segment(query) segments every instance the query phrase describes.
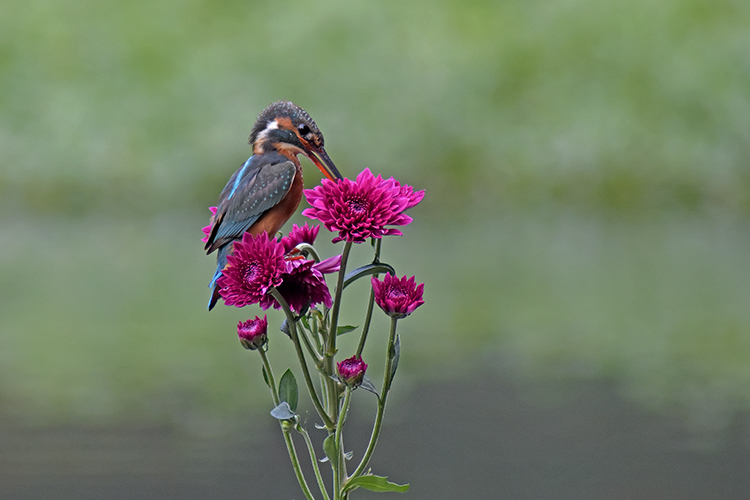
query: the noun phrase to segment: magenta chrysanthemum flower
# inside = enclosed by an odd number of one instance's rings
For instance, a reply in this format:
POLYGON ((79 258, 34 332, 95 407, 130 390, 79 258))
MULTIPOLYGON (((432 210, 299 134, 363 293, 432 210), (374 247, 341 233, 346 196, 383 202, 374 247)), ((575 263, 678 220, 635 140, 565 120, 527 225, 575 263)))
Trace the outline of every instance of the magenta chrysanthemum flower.
POLYGON ((345 178, 336 182, 326 179, 313 189, 303 191, 311 208, 303 210, 303 215, 321 221, 329 231, 338 232, 338 237, 333 239, 333 243, 344 240, 357 243, 363 242, 368 238, 380 238, 385 235, 402 235, 401 231, 385 226, 402 226, 411 223, 413 219, 402 212, 417 204, 424 196, 424 191, 414 193, 411 186, 403 185, 391 178, 385 180, 379 175, 375 178, 368 168, 357 176, 356 182, 345 178))
POLYGON ((421 202, 425 195, 425 191, 423 190, 414 193, 413 187, 408 185, 401 185, 400 182, 396 181, 392 178, 388 180, 393 180, 394 186, 400 189, 400 196, 408 198, 408 202, 405 209, 411 208, 421 202))
POLYGON ((212 226, 213 226, 213 219, 216 213, 217 209, 217 207, 209 207, 210 212, 211 210, 212 217, 211 217, 209 225, 202 228, 203 234, 204 232, 204 236, 201 240, 202 242, 206 243, 210 234, 212 226))
POLYGON ((396 318, 403 318, 409 315, 418 307, 424 303, 423 296, 423 292, 424 284, 416 285, 414 276, 408 279, 405 276, 399 279, 387 273, 382 281, 374 277, 371 280, 374 292, 375 300, 379 307, 390 316, 396 318))
POLYGON ((301 227, 294 224, 292 230, 288 236, 282 238, 281 242, 284 246, 285 252, 288 253, 300 243, 306 243, 310 245, 313 245, 321 226, 317 225, 311 228, 307 222, 301 227))
POLYGON ((238 327, 237 325, 238 336, 242 345, 247 349, 254 350, 262 347, 267 341, 267 318, 265 315, 262 319, 257 316, 253 319, 249 319, 245 322, 239 322, 238 327))
MULTIPOLYGON (((323 275, 339 271, 341 255, 336 256, 317 263, 299 256, 295 257, 288 255, 285 260, 286 269, 282 276, 282 281, 276 288, 294 312, 301 313, 306 306, 322 303, 329 308, 332 304, 332 299, 323 275)), ((261 308, 266 309, 272 306, 278 310, 281 305, 270 295, 266 295, 260 302, 261 308)))
POLYGON ((362 360, 361 356, 353 356, 337 363, 337 371, 341 382, 351 387, 356 387, 361 384, 368 366, 362 360))
POLYGON ((242 241, 235 242, 233 255, 228 256, 228 266, 217 281, 219 292, 226 304, 241 307, 261 301, 272 287, 278 286, 282 281, 282 275, 286 270, 283 245, 263 232, 255 237, 246 232, 243 236, 242 241))

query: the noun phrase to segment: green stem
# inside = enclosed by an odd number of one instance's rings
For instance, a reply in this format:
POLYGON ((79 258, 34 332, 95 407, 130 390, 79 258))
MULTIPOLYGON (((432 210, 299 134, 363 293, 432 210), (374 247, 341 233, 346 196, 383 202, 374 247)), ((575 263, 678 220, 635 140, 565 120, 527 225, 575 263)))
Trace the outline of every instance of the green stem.
POLYGON ((323 352, 323 341, 321 341, 321 333, 319 327, 319 323, 318 316, 319 312, 315 311, 310 316, 312 323, 312 335, 316 345, 318 352, 323 352))
POLYGON ((323 365, 323 361, 324 359, 315 348, 312 344, 304 328, 300 328, 298 331, 299 337, 300 335, 307 349, 314 361, 315 365, 320 369, 323 365))
MULTIPOLYGON (((374 289, 371 289, 369 301, 364 323, 360 339, 355 355, 359 357, 363 351, 368 334, 373 310, 374 302, 374 289)), ((378 276, 374 275, 376 277, 378 276)))
POLYGON ((343 488, 346 477, 346 462, 343 444, 343 438, 342 431, 350 403, 352 388, 347 386, 345 390, 344 399, 338 417, 334 438, 338 452, 338 458, 334 468, 334 490, 335 500, 339 500, 343 498, 341 492, 343 488))
MULTIPOLYGON (((325 341, 324 361, 323 370, 326 375, 332 375, 335 373, 334 364, 334 359, 336 352, 337 326, 343 290, 343 286, 346 272, 347 263, 352 246, 352 242, 347 241, 342 251, 340 265, 334 299, 331 312, 330 322, 325 341)), ((328 377, 326 381, 328 398, 327 403, 328 410, 333 420, 337 419, 339 410, 338 399, 339 394, 336 388, 335 382, 328 377)))
POLYGON ((323 408, 318 397, 317 392, 313 384, 307 364, 300 343, 294 316, 288 304, 275 287, 269 291, 282 307, 286 315, 291 337, 295 348, 309 394, 314 405, 326 428, 333 429, 334 424, 332 420, 323 408))
MULTIPOLYGON (((374 289, 371 288, 367 311, 358 347, 355 356, 361 356, 369 331, 374 305, 374 289)), ((382 239, 377 239, 375 245, 375 255, 373 261, 373 265, 379 262, 382 239)), ((375 274, 374 277, 377 278, 379 274, 375 274)))
POLYGON ((293 468, 303 492, 308 500, 315 500, 300 467, 293 441, 289 432, 283 429, 283 423, 279 422, 282 427, 282 431, 292 463, 293 468))
POLYGON ((311 245, 307 243, 299 243, 296 247, 300 252, 307 253, 312 256, 312 257, 315 262, 319 262, 321 261, 320 257, 315 248, 311 245))
POLYGON ((279 397, 273 373, 264 347, 261 347, 258 351, 262 359, 263 364, 267 375, 270 388, 274 404, 276 406, 280 405, 279 397))
POLYGON ((348 241, 345 244, 342 252, 340 266, 333 305, 332 307, 327 349, 328 353, 332 353, 335 351, 337 326, 340 309, 348 258, 352 247, 352 242, 348 241))
MULTIPOLYGON (((279 423, 296 477, 303 492, 308 500, 314 500, 312 493, 301 469, 295 447, 292 439, 288 431, 284 429, 284 424, 281 420, 279 423)), ((273 400, 275 405, 279 406, 279 396, 271 366, 264 349, 260 347, 259 352, 266 371, 273 400)))
POLYGON ((396 331, 397 319, 391 317, 391 326, 386 356, 386 361, 383 384, 382 394, 378 399, 378 404, 377 411, 372 433, 365 453, 360 463, 350 477, 352 478, 361 475, 366 468, 370 460, 377 442, 382 423, 388 394, 390 389, 393 360, 391 354, 394 344, 396 331))
POLYGON ((319 488, 325 500, 331 500, 326 490, 320 471, 316 454, 312 442, 306 429, 298 425, 296 430, 302 434, 309 452, 311 461, 319 488))

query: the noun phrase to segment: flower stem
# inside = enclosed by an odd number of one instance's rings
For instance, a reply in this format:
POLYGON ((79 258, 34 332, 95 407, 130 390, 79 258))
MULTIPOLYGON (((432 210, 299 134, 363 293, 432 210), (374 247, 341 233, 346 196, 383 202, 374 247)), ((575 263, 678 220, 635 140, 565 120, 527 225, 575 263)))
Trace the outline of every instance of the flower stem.
MULTIPOLYGON (((371 288, 368 306, 363 327, 362 332, 357 350, 355 354, 357 356, 361 356, 369 331, 374 304, 374 289, 371 288)), ((373 264, 379 263, 382 239, 377 239, 375 243, 375 255, 373 260, 373 264)), ((375 274, 374 277, 377 278, 379 274, 375 274)))
POLYGON ((306 253, 312 256, 312 257, 315 262, 319 262, 321 261, 320 257, 315 248, 311 245, 303 242, 297 245, 295 248, 304 254, 306 253))
MULTIPOLYGON (((330 376, 334 374, 334 359, 336 352, 336 348, 337 326, 342 297, 344 281, 346 273, 347 262, 352 246, 352 242, 347 241, 344 245, 342 252, 334 299, 331 312, 331 317, 326 339, 325 338, 324 363, 323 370, 325 374, 330 376)), ((329 378, 326 380, 328 391, 327 407, 333 420, 337 420, 339 408, 338 392, 334 381, 329 378)), ((334 427, 329 427, 330 431, 334 427)))
POLYGON ((392 380, 391 376, 393 361, 391 354, 394 345, 397 323, 397 318, 391 318, 391 325, 389 339, 386 354, 386 362, 382 390, 382 394, 378 399, 378 403, 376 416, 370 440, 364 455, 360 463, 350 477, 352 478, 361 475, 366 468, 373 453, 380 432, 386 404, 386 402, 392 380))
MULTIPOLYGON (((280 421, 279 423, 296 477, 303 492, 308 500, 315 500, 311 492, 300 466, 295 447, 292 439, 288 431, 284 429, 284 424, 280 421)), ((270 363, 267 357, 265 350, 262 348, 258 350, 265 368, 274 404, 278 407, 279 401, 279 397, 278 392, 270 363)))
POLYGON ((307 349, 314 361, 316 366, 321 369, 323 362, 323 358, 318 352, 312 344, 304 328, 300 328, 298 331, 299 336, 301 337, 307 349))
POLYGON ((339 500, 343 498, 341 491, 342 491, 346 477, 346 463, 345 454, 343 446, 343 437, 342 432, 351 398, 352 388, 347 386, 345 390, 344 399, 338 417, 334 438, 338 452, 338 458, 334 468, 334 500, 339 500))
POLYGON ((275 406, 278 406, 280 403, 277 389, 272 369, 269 361, 267 357, 265 348, 259 348, 258 351, 260 355, 265 369, 273 400, 275 406))
POLYGON ((347 241, 344 246, 341 257, 340 266, 337 283, 335 291, 335 296, 332 308, 327 351, 332 354, 335 351, 337 326, 340 309, 348 258, 352 247, 352 242, 347 241))
POLYGON ((370 289, 370 296, 367 310, 360 339, 355 355, 360 357, 365 345, 368 334, 373 310, 374 302, 374 289, 370 289))
POLYGON ((282 427, 282 434, 283 434, 296 476, 305 496, 309 500, 314 500, 314 497, 301 470, 295 447, 289 431, 283 429, 283 423, 279 422, 282 427))
POLYGON ((302 434, 308 449, 310 456, 310 458, 319 488, 323 496, 324 500, 331 500, 326 490, 320 471, 316 454, 311 440, 308 433, 304 427, 298 425, 296 428, 299 433, 302 434))
POLYGON ((318 397, 317 392, 313 384, 305 358, 304 353, 300 344, 297 328, 294 316, 288 304, 275 287, 269 291, 282 307, 286 315, 291 337, 294 344, 309 394, 314 405, 326 428, 333 429, 334 423, 322 406, 318 397))
POLYGON ((317 312, 313 312, 311 315, 312 327, 312 335, 316 345, 318 353, 323 351, 323 342, 325 342, 321 340, 321 332, 319 328, 319 321, 317 312))

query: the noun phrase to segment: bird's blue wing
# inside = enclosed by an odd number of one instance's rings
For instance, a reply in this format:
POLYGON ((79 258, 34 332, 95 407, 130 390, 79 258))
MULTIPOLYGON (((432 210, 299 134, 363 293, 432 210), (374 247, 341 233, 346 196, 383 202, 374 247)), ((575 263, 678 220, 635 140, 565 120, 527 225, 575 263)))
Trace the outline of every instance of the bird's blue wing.
POLYGON ((230 179, 222 193, 212 229, 206 247, 209 253, 233 240, 238 239, 259 219, 262 214, 279 203, 286 195, 290 189, 296 173, 296 166, 288 160, 277 163, 268 163, 258 166, 254 165, 253 159, 258 157, 252 157, 230 179))

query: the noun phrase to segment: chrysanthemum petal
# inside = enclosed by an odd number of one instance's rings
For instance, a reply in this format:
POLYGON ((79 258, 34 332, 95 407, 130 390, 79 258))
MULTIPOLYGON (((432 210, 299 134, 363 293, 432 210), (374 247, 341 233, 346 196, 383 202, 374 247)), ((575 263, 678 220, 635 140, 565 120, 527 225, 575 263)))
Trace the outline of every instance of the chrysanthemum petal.
POLYGON ((375 301, 381 309, 389 315, 396 318, 402 318, 407 316, 412 313, 415 309, 424 303, 423 296, 424 283, 417 286, 414 275, 408 279, 405 276, 400 279, 387 273, 382 281, 375 277, 371 279, 373 288, 375 301))
POLYGON ((217 281, 219 292, 226 304, 241 307, 250 304, 258 303, 268 292, 271 288, 280 284, 282 280, 281 276, 285 269, 283 245, 263 232, 254 238, 249 232, 244 234, 242 240, 234 243, 234 253, 227 258, 228 266, 217 281))
POLYGON ((359 243, 363 242, 370 238, 380 238, 385 235, 402 233, 397 230, 385 227, 406 225, 412 222, 412 218, 402 213, 406 209, 415 206, 424 196, 424 190, 414 194, 412 186, 403 185, 391 178, 384 180, 381 175, 375 176, 367 167, 357 177, 355 181, 344 179, 337 182, 324 179, 320 185, 304 192, 311 207, 302 211, 304 216, 318 220, 325 225, 328 230, 339 234, 332 241, 337 242, 342 240, 359 243))

